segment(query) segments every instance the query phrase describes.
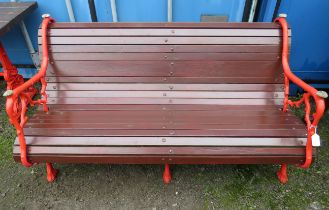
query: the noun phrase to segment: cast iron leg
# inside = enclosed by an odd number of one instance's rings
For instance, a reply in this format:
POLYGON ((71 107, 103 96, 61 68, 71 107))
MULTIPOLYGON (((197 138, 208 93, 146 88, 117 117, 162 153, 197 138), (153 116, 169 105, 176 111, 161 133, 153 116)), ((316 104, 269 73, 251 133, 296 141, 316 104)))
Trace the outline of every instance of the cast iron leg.
POLYGON ((287 169, 287 164, 281 164, 280 170, 277 172, 277 176, 279 180, 282 184, 286 184, 288 182, 287 169))
POLYGON ((53 168, 52 163, 46 163, 47 174, 47 178, 48 182, 53 182, 55 179, 58 172, 58 170, 53 168))
POLYGON ((163 175, 163 181, 165 184, 169 184, 170 183, 172 178, 171 179, 171 174, 169 166, 169 164, 165 164, 165 167, 163 175))

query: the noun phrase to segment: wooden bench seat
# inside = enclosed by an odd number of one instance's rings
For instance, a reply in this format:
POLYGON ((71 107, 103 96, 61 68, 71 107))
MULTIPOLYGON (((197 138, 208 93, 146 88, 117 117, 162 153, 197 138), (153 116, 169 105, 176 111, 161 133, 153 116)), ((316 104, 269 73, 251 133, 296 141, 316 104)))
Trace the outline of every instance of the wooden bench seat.
MULTIPOLYGON (((81 105, 77 106, 59 105, 52 105, 49 113, 39 111, 30 119, 25 128, 26 142, 29 147, 28 153, 30 160, 34 162, 83 163, 165 163, 225 163, 229 164, 256 163, 281 163, 283 160, 288 163, 304 162, 306 137, 305 125, 291 113, 283 113, 279 106, 263 105, 162 105, 81 105)), ((19 162, 20 156, 19 141, 15 141, 14 157, 19 162)))
POLYGON ((48 107, 39 108, 29 120, 19 124, 14 104, 17 90, 7 92, 7 111, 11 116, 11 121, 17 129, 18 138, 14 145, 14 159, 26 166, 31 166, 35 162, 47 162, 48 181, 54 181, 57 172, 50 163, 165 164, 163 179, 166 183, 170 182, 169 164, 282 164, 278 176, 282 184, 287 182, 287 164, 296 164, 307 169, 318 152, 312 145, 311 137, 316 131, 316 126, 323 113, 325 92, 318 91, 300 80, 291 73, 287 60, 290 31, 282 18, 283 36, 279 25, 274 23, 52 23, 47 34, 47 26, 53 20, 46 16, 39 34, 40 51, 43 55, 41 72, 20 90, 23 104, 43 104, 47 102, 48 107), (21 92, 41 79, 43 100, 31 101, 21 92), (295 102, 288 100, 289 79, 308 91, 301 100, 295 102), (306 104, 305 124, 287 109, 287 105, 298 106, 302 103, 306 104), (309 101, 311 96, 315 99, 317 111, 311 123, 309 101))

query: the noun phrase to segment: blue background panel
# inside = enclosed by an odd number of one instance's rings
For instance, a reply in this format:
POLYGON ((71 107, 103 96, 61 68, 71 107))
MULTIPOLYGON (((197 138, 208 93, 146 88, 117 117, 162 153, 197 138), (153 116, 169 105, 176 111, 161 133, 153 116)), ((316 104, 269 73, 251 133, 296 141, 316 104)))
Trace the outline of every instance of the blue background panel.
POLYGON ((194 1, 188 0, 173 0, 173 22, 200 22, 201 15, 221 15, 228 16, 228 22, 238 22, 242 21, 242 18, 245 4, 245 0, 232 0, 228 1, 224 0, 192 0, 194 1))
POLYGON ((324 74, 317 74, 317 72, 329 72, 329 23, 328 19, 329 5, 329 1, 317 0, 310 1, 306 0, 286 0, 282 2, 278 13, 284 13, 288 14, 287 20, 292 29, 292 41, 290 61, 292 69, 301 76, 306 79, 311 79, 310 76, 314 79, 329 79, 329 77, 326 78, 318 77, 324 74), (305 74, 308 78, 303 77, 302 72, 310 72, 310 71, 315 73, 313 75, 309 74, 305 74))

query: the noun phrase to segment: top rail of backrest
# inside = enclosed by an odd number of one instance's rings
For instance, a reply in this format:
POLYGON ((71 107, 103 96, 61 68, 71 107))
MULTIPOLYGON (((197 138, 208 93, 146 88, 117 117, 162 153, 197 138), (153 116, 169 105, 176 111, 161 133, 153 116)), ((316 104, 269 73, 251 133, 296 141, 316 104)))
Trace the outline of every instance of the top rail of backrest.
POLYGON ((73 23, 69 22, 59 22, 51 25, 50 28, 54 29, 58 29, 63 28, 63 29, 74 28, 183 28, 187 29, 192 28, 202 28, 206 29, 207 28, 212 29, 221 28, 226 29, 224 28, 231 29, 248 29, 252 28, 259 29, 282 29, 279 25, 275 23, 264 23, 266 22, 258 23, 260 22, 254 23, 239 22, 227 23, 218 23, 212 22, 204 23, 184 22, 156 23, 152 23, 130 22, 123 23, 101 22, 77 22, 73 23))

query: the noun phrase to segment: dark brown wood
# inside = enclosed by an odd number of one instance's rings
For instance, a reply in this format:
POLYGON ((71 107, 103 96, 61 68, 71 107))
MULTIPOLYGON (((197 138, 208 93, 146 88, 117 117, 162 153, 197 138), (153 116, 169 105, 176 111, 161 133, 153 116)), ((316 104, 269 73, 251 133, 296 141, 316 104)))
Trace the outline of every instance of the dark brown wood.
MULTIPOLYGON (((225 146, 264 147, 264 146, 271 147, 288 147, 286 146, 298 147, 305 146, 307 139, 305 138, 269 138, 265 142, 263 138, 231 138, 224 137, 220 138, 208 137, 110 137, 112 138, 104 137, 49 137, 27 136, 26 139, 26 144, 29 146, 76 146, 86 145, 87 146, 225 146)), ((16 138, 15 145, 17 146, 20 144, 16 138)))
POLYGON ((191 29, 198 28, 203 29, 212 28, 235 29, 278 29, 281 27, 275 23, 238 23, 240 22, 232 23, 212 23, 206 22, 200 23, 178 22, 172 23, 174 22, 168 23, 163 22, 161 23, 143 23, 139 22, 129 23, 119 22, 121 23, 96 23, 98 24, 92 23, 57 23, 53 24, 51 28, 55 28, 76 29, 80 28, 84 29, 103 28, 107 29, 110 28, 147 28, 145 29, 154 28, 184 28, 191 29))
POLYGON ((104 94, 105 91, 142 91, 140 90, 149 91, 168 91, 166 92, 182 91, 186 92, 191 91, 207 91, 230 92, 228 93, 237 92, 244 92, 248 95, 248 92, 269 92, 275 94, 272 92, 282 92, 283 84, 154 84, 150 83, 146 84, 125 84, 107 83, 103 83, 97 84, 89 82, 83 83, 63 83, 65 84, 57 83, 48 83, 46 90, 51 91, 63 92, 64 91, 96 91, 101 92, 102 90, 104 94))
MULTIPOLYGON (((281 36, 281 29, 244 29, 240 28, 232 29, 223 29, 219 28, 211 29, 168 29, 164 28, 158 29, 145 28, 141 29, 135 28, 130 29, 124 28, 125 29, 116 28, 110 29, 112 30, 102 28, 94 29, 82 28, 84 29, 57 29, 52 27, 49 31, 49 35, 53 37, 56 36, 65 36, 69 37, 78 36, 95 36, 99 37, 106 36, 146 36, 150 37, 159 36, 188 36, 186 37, 201 36, 209 37, 216 36, 226 36, 230 37, 234 36, 238 37, 241 36, 260 37, 277 36, 281 36)), ((39 30, 39 37, 41 34, 39 30)), ((290 30, 289 33, 290 36, 290 30)))
MULTIPOLYGON (((150 77, 226 77, 237 78, 237 79, 246 77, 251 78, 258 78, 256 77, 266 78, 271 77, 273 82, 283 80, 279 78, 282 74, 279 60, 275 61, 101 61, 56 61, 50 64, 47 73, 48 76, 96 76, 101 77, 105 76, 144 77, 152 76, 150 77), (97 69, 97 72, 92 70, 97 69)), ((253 84, 253 81, 248 82, 253 84)))
MULTIPOLYGON (((255 84, 269 84, 274 83, 276 84, 282 82, 283 82, 283 78, 279 77, 280 78, 275 78, 268 76, 269 77, 255 76, 242 76, 240 77, 234 76, 212 77, 169 77, 165 76, 161 77, 109 77, 104 76, 102 77, 81 77, 77 76, 71 77, 67 76, 61 77, 55 77, 49 76, 46 78, 47 82, 58 83, 122 83, 126 84, 133 83, 145 83, 150 84, 154 83, 175 84, 215 84, 228 83, 232 84, 236 83, 241 84, 246 84, 250 83, 255 84)), ((48 90, 50 90, 54 87, 49 88, 47 85, 48 90)), ((281 84, 282 88, 283 87, 282 83, 281 84)))
MULTIPOLYGON (((268 44, 269 45, 279 44, 281 40, 280 37, 206 37, 188 37, 190 38, 182 37, 171 37, 166 37, 49 37, 49 42, 51 45, 66 44, 82 44, 80 45, 89 44, 123 44, 121 45, 130 44, 160 44, 164 45, 171 44, 181 44, 179 45, 188 44, 205 44, 209 45, 214 44, 230 44, 251 45, 260 44, 264 45, 268 44)), ((39 43, 41 43, 41 39, 39 36, 39 43)))
MULTIPOLYGON (((62 155, 60 154, 77 155, 145 155, 193 155, 197 156, 202 155, 214 155, 219 156, 238 155, 242 156, 253 155, 259 156, 274 155, 289 155, 298 156, 305 155, 305 147, 288 147, 290 148, 282 147, 279 148, 275 147, 264 147, 266 148, 258 147, 224 147, 226 146, 218 147, 204 147, 189 147, 185 146, 177 147, 173 146, 167 147, 168 146, 156 147, 149 146, 135 147, 134 146, 128 147, 122 147, 118 146, 114 147, 108 147, 104 146, 100 147, 96 146, 93 147, 81 146, 68 147, 58 146, 49 147, 45 146, 29 146, 28 151, 32 154, 36 154, 40 155, 51 154, 62 155)), ((19 147, 14 147, 14 153, 19 153, 19 147)))
MULTIPOLYGON (((282 106, 265 105, 261 106, 261 105, 256 106, 234 105, 201 105, 203 104, 197 105, 192 105, 188 104, 180 105, 160 105, 156 104, 146 105, 131 105, 127 104, 113 105, 106 104, 100 105, 87 105, 89 104, 67 105, 55 104, 48 106, 51 111, 52 112, 46 113, 43 112, 43 108, 40 105, 38 115, 42 115, 44 114, 49 115, 53 113, 57 113, 63 111, 102 111, 100 110, 107 111, 114 110, 118 111, 123 110, 141 110, 158 111, 162 110, 175 111, 186 111, 190 110, 197 111, 226 111, 224 112, 231 111, 239 110, 242 112, 257 111, 261 110, 265 112, 270 111, 274 111, 281 110, 282 106)), ((286 113, 284 113, 288 115, 294 115, 289 111, 286 113)))
MULTIPOLYGON (((304 163, 305 159, 304 155, 296 156, 229 156, 161 156, 129 155, 122 156, 116 155, 117 156, 103 155, 38 155, 30 155, 28 159, 32 162, 39 163, 49 162, 56 163, 83 163, 106 164, 110 163, 113 164, 163 164, 167 163, 172 164, 280 164, 283 162, 289 164, 299 164, 304 163)), ((18 153, 14 153, 14 159, 16 162, 20 162, 20 158, 18 153)))
MULTIPOLYGON (((93 45, 90 44, 86 45, 53 45, 49 48, 49 52, 58 53, 63 53, 67 52, 76 53, 85 53, 89 52, 108 53, 174 53, 172 52, 181 53, 234 53, 232 52, 239 53, 280 53, 280 48, 276 45, 196 45, 198 44, 190 45, 93 45)), ((39 48, 39 49, 42 54, 42 48, 39 48)))
POLYGON ((114 61, 138 61, 142 60, 167 61, 182 61, 186 60, 197 61, 252 61, 260 61, 258 60, 267 61, 276 61, 281 58, 275 53, 219 53, 163 53, 107 53, 92 53, 88 52, 80 53, 52 53, 52 59, 58 61, 114 61))
POLYGON ((32 12, 33 10, 37 8, 37 3, 35 2, 1 2, 0 5, 0 36, 2 36, 8 32, 9 31, 20 21, 28 14, 32 12))

